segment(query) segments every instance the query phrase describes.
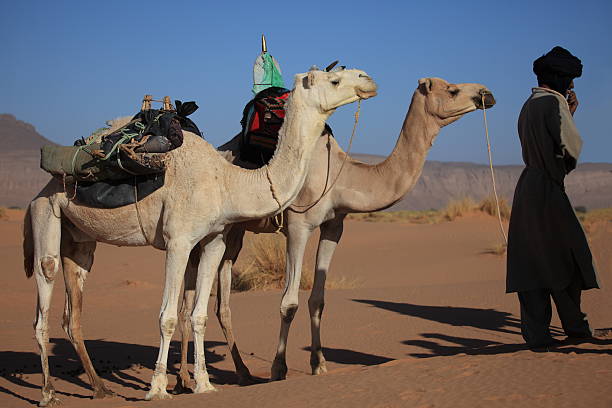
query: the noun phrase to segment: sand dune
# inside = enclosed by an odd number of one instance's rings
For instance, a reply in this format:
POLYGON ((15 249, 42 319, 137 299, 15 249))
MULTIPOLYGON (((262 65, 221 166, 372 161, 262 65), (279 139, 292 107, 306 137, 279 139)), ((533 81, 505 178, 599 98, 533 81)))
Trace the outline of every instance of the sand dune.
MULTIPOLYGON (((612 407, 612 338, 584 344, 567 344, 549 353, 536 353, 523 349, 518 317, 518 303, 514 295, 504 295, 505 258, 483 252, 500 240, 495 218, 476 214, 453 222, 429 225, 348 221, 330 274, 355 278, 358 282, 356 289, 328 290, 322 332, 329 372, 322 376, 310 376, 308 345, 310 341, 306 291, 301 293, 300 306, 288 340, 288 380, 239 388, 223 338, 212 311, 206 335, 206 357, 212 381, 220 391, 204 395, 177 395, 170 401, 143 402, 159 345, 158 317, 163 279, 163 252, 148 248, 119 248, 100 244, 85 292, 84 331, 90 353, 108 386, 119 395, 112 399, 91 401, 91 388, 60 325, 63 303, 63 281, 56 282, 50 321, 51 368, 57 390, 66 407, 196 407, 260 406, 391 407, 612 407)), ((40 362, 31 324, 35 305, 35 284, 23 274, 20 243, 22 211, 8 211, 9 218, 0 222, 0 256, 4 263, 0 277, 0 407, 26 407, 35 404, 40 396, 40 362)), ((280 291, 233 293, 232 309, 237 341, 252 374, 267 380, 278 336, 280 291)), ((584 306, 594 327, 612 327, 612 251, 612 222, 596 224, 589 233, 605 289, 585 292, 584 306)), ((173 342, 170 354, 171 373, 177 372, 178 344, 173 342)), ((175 375, 169 375, 169 388, 175 384, 175 375)), ((559 321, 555 318, 553 323, 558 331, 559 321)))

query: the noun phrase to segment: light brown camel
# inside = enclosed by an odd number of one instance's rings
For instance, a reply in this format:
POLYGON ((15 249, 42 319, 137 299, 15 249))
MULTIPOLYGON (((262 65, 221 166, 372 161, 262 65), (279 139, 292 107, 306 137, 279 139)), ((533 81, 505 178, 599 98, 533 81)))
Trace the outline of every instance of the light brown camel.
POLYGON ((268 166, 255 170, 247 170, 231 164, 209 144, 195 135, 185 131, 183 146, 169 153, 165 186, 136 204, 112 209, 99 209, 82 206, 69 199, 60 181, 53 179, 29 205, 24 223, 24 263, 27 276, 35 275, 38 291, 37 313, 34 326, 41 354, 43 381, 41 407, 58 403, 50 378, 47 354, 48 332, 48 312, 55 278, 60 266, 60 253, 66 282, 67 299, 63 326, 79 356, 94 388, 94 398, 112 394, 97 376, 84 346, 80 320, 83 284, 92 265, 95 246, 98 241, 121 246, 151 246, 166 251, 165 283, 160 315, 161 338, 159 352, 147 399, 168 398, 166 367, 170 341, 176 326, 178 301, 189 256, 196 244, 200 243, 199 264, 195 281, 195 305, 191 317, 195 348, 195 393, 212 390, 204 360, 204 334, 207 318, 207 303, 215 275, 225 250, 226 229, 232 223, 272 216, 289 205, 300 191, 314 147, 327 120, 338 106, 376 95, 376 85, 362 70, 348 70, 340 72, 313 71, 296 75, 294 88, 287 104, 287 116, 280 133, 284 137, 268 166))
MULTIPOLYGON (((284 379, 287 371, 285 354, 289 328, 297 309, 300 277, 305 246, 312 231, 320 226, 320 233, 313 288, 308 302, 311 321, 311 366, 313 375, 326 372, 320 337, 320 325, 324 302, 325 281, 334 251, 342 235, 344 217, 350 213, 378 211, 389 207, 398 201, 414 187, 422 171, 426 156, 441 128, 457 120, 467 113, 482 108, 483 97, 487 108, 493 106, 495 101, 490 91, 481 84, 451 84, 440 78, 426 78, 419 81, 394 150, 382 163, 371 165, 348 158, 333 189, 321 199, 324 186, 331 184, 338 174, 346 155, 331 136, 323 136, 318 140, 305 183, 295 201, 285 212, 286 227, 283 231, 287 238, 286 282, 280 309, 281 318, 280 339, 271 372, 272 380, 284 379)), ((257 232, 271 232, 268 220, 260 220, 233 225, 228 235, 227 247, 219 270, 217 314, 230 348, 239 377, 245 382, 250 376, 248 370, 242 361, 234 340, 229 303, 231 280, 231 268, 241 249, 245 230, 257 232)), ((193 303, 193 286, 186 285, 185 296, 180 316, 183 335, 180 374, 183 387, 189 381, 186 353, 189 331, 186 321, 193 303)), ((234 138, 219 149, 232 152, 232 158, 237 157, 238 139, 234 138)), ((189 264, 185 281, 190 282, 196 266, 189 264)))

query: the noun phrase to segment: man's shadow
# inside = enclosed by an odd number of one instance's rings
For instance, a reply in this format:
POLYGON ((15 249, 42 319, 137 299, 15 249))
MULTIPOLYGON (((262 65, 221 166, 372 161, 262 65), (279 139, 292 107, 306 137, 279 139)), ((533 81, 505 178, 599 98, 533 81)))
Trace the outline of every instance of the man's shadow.
MULTIPOLYGON (((144 369, 154 370, 158 351, 158 347, 100 340, 86 340, 86 346, 96 371, 105 382, 111 382, 123 387, 142 391, 143 395, 148 389, 149 383, 129 373, 129 371, 144 369)), ((41 363, 39 354, 30 352, 0 351, 0 375, 14 384, 22 387, 40 389, 41 385, 41 363)), ((78 376, 84 372, 80 361, 70 342, 62 338, 52 338, 50 342, 52 355, 49 356, 49 366, 52 378, 59 378, 91 391, 90 383, 81 380, 78 376)), ((217 354, 213 349, 218 346, 226 346, 225 342, 205 341, 205 358, 211 382, 215 384, 238 384, 238 379, 233 371, 222 370, 210 365, 225 359, 225 355, 217 354)), ((180 342, 174 340, 170 345, 168 361, 168 375, 177 375, 180 358, 180 342)), ((91 399, 92 392, 70 394, 58 389, 56 393, 74 397, 91 399)), ((38 403, 0 386, 0 393, 5 393, 34 404, 38 403)), ((189 342, 188 358, 191 372, 193 361, 193 343, 189 342)), ((116 393, 121 396, 121 389, 115 389, 116 393)))
MULTIPOLYGON (((353 301, 370 305, 404 315, 424 319, 454 326, 471 327, 481 330, 520 336, 520 320, 514 317, 511 313, 489 309, 483 309, 463 307, 415 305, 415 304, 363 299, 353 299, 353 301)), ((458 337, 440 333, 421 333, 420 336, 425 339, 411 339, 401 342, 407 345, 420 347, 428 352, 422 353, 410 353, 412 357, 424 358, 438 356, 448 356, 462 353, 469 354, 497 354, 510 353, 527 349, 521 338, 520 343, 510 344, 492 340, 458 337)), ((551 351, 566 353, 573 352, 579 353, 612 354, 611 350, 583 349, 576 347, 564 347, 551 349, 551 351)), ((551 335, 565 335, 559 327, 551 326, 551 335)), ((605 340, 593 340, 588 342, 595 344, 609 344, 612 342, 605 340)))

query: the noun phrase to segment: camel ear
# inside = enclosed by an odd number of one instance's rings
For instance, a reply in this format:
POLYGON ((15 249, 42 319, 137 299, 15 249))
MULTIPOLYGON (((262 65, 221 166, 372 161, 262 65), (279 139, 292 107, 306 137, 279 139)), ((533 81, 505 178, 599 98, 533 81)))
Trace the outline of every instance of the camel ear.
POLYGON ((418 80, 419 86, 419 88, 423 94, 428 94, 432 89, 432 82, 431 78, 422 78, 418 80))
POLYGON ((314 85, 315 77, 314 71, 309 71, 303 79, 303 85, 304 89, 309 89, 314 85))

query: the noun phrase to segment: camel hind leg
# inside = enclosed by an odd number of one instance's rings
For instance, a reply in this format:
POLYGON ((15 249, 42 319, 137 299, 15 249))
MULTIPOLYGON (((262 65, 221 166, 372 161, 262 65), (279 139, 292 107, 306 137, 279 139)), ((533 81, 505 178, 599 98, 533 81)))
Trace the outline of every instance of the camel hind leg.
POLYGON ((61 240, 61 252, 66 294, 65 307, 62 326, 69 338, 88 376, 94 392, 93 399, 111 397, 116 395, 107 388, 96 372, 85 346, 81 326, 82 305, 84 284, 88 274, 92 267, 96 245, 96 241, 80 242, 75 242, 65 230, 61 240))
POLYGON ((59 270, 60 260, 61 217, 55 215, 60 213, 60 209, 53 205, 47 197, 39 197, 31 203, 26 217, 32 217, 25 222, 25 227, 31 227, 31 234, 25 234, 26 239, 31 240, 27 245, 33 247, 33 259, 31 263, 36 281, 38 291, 37 300, 37 311, 34 323, 35 335, 40 351, 43 379, 42 390, 42 398, 38 406, 45 407, 50 407, 61 403, 55 394, 55 390, 51 382, 48 358, 48 317, 55 278, 59 270))

